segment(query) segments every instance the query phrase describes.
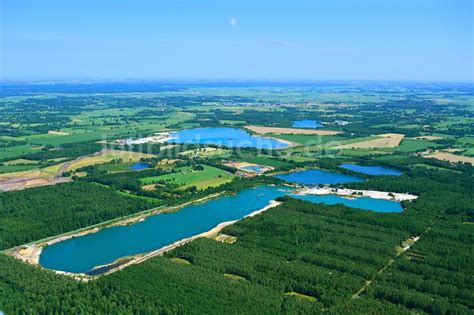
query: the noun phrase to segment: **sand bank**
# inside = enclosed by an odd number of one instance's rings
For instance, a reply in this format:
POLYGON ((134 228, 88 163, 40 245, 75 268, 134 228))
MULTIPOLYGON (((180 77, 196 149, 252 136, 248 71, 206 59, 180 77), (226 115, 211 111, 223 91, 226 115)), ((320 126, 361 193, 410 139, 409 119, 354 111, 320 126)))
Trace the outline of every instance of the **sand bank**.
POLYGON ((368 197, 376 199, 381 199, 400 202, 403 201, 409 201, 416 200, 417 196, 405 193, 396 193, 379 191, 369 190, 359 190, 339 188, 321 187, 323 188, 304 188, 294 193, 300 195, 326 195, 333 194, 341 196, 361 196, 368 197))
MULTIPOLYGON (((260 134, 296 134, 315 135, 319 135, 323 136, 330 135, 334 135, 342 133, 341 131, 328 130, 320 129, 309 129, 289 128, 275 127, 271 127, 257 126, 252 125, 248 126, 245 126, 245 128, 253 132, 260 134)), ((280 140, 282 139, 277 139, 280 140)))

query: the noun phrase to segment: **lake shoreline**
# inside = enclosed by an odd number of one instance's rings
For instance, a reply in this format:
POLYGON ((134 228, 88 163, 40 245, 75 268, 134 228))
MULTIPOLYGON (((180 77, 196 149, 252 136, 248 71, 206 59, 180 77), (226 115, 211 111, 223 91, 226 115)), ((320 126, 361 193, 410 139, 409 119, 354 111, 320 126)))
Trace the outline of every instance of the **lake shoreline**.
POLYGON ((299 190, 294 192, 295 195, 334 195, 350 197, 367 197, 375 199, 380 199, 399 202, 406 201, 412 201, 418 198, 418 196, 406 193, 399 193, 387 192, 371 190, 361 190, 341 188, 322 187, 317 187, 313 188, 303 188, 299 190))

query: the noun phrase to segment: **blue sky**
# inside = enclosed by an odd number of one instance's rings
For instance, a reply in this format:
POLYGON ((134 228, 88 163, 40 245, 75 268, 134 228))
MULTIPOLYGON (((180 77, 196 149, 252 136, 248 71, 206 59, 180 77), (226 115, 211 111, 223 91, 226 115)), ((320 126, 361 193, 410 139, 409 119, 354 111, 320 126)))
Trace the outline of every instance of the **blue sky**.
POLYGON ((228 79, 356 79, 474 81, 473 54, 473 0, 251 0, 61 0, 0 0, 2 13, 1 30, 1 79, 52 78, 181 78, 228 79))

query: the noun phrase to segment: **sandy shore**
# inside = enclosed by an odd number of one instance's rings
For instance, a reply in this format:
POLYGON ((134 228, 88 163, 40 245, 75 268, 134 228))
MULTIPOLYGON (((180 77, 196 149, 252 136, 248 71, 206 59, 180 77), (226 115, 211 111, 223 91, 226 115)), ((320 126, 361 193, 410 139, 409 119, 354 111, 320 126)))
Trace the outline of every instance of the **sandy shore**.
POLYGON ((292 147, 301 146, 301 144, 287 140, 282 139, 274 137, 268 136, 260 136, 260 137, 269 139, 277 141, 283 143, 287 145, 286 147, 276 148, 279 149, 286 149, 292 147))
POLYGON ((334 135, 342 133, 341 131, 332 130, 318 129, 309 129, 293 128, 273 127, 269 127, 249 125, 244 127, 253 132, 260 134, 269 134, 267 133, 276 134, 295 134, 316 135, 334 135))
POLYGON ((333 194, 341 196, 352 196, 350 197, 361 196, 368 197, 376 199, 381 199, 401 202, 402 201, 409 201, 416 200, 417 196, 405 193, 396 193, 379 191, 369 190, 356 190, 352 189, 336 188, 325 187, 321 188, 304 188, 294 193, 300 195, 326 195, 333 194))

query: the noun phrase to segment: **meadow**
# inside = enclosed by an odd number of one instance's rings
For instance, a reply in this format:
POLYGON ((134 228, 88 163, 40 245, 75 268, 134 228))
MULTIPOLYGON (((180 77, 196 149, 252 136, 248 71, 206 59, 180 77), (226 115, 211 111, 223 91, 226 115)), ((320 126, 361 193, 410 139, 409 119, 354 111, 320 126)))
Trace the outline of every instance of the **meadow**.
POLYGON ((201 165, 203 169, 188 167, 183 167, 176 169, 173 173, 159 176, 141 178, 140 181, 143 185, 148 185, 156 183, 166 183, 178 185, 180 189, 185 189, 194 186, 198 189, 205 189, 211 187, 215 187, 230 182, 233 176, 227 172, 211 166, 201 165))

